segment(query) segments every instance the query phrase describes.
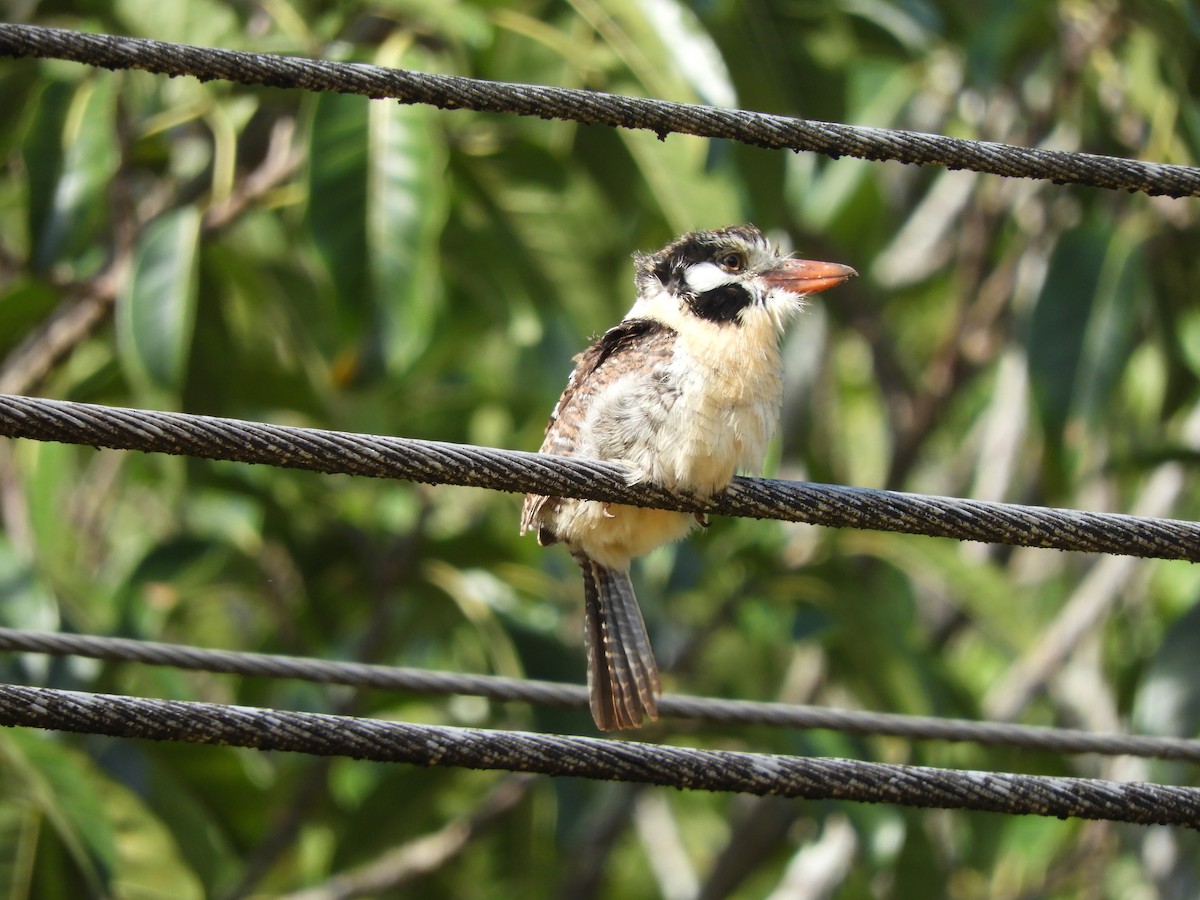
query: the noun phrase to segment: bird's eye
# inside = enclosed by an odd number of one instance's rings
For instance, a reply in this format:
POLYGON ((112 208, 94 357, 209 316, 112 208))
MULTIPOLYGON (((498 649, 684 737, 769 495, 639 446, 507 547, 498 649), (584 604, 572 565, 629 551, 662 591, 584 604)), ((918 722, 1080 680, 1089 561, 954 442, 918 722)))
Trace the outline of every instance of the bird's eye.
POLYGON ((740 254, 731 252, 722 256, 718 261, 718 265, 724 270, 731 273, 738 273, 744 268, 745 260, 740 254))

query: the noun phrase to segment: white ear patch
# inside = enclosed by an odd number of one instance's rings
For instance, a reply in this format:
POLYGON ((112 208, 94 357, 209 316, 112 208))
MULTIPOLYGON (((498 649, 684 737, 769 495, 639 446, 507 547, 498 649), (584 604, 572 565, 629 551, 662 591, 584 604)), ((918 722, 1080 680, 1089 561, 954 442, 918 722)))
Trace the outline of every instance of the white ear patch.
POLYGON ((711 262, 702 262, 687 267, 683 273, 685 282, 690 290, 696 293, 704 293, 721 286, 733 282, 735 278, 711 262))

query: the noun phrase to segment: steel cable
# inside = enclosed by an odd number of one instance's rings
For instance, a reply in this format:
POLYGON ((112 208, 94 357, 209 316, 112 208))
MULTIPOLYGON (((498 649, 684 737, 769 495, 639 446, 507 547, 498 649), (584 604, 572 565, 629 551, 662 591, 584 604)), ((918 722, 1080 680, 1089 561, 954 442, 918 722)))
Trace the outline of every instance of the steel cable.
POLYGON ((31 727, 131 738, 233 746, 429 766, 454 766, 650 784, 694 790, 724 791, 797 798, 890 803, 914 806, 1200 827, 1200 789, 1091 779, 1021 775, 742 752, 704 750, 616 740, 479 729, 414 725, 392 721, 183 701, 170 701, 0 684, 0 725, 31 727))
POLYGON ((629 484, 623 467, 600 461, 403 438, 348 433, 178 413, 142 410, 0 394, 0 436, 272 465, 305 470, 487 488, 726 515, 947 537, 964 540, 1152 558, 1200 560, 1200 524, 1186 521, 998 503, 839 486, 740 477, 723 493, 707 500, 674 494, 647 484, 629 484))
POLYGON ((1200 195, 1200 169, 1091 154, 1024 147, 907 131, 872 128, 582 90, 499 82, 366 65, 220 49, 28 25, 1 24, 0 56, 64 59, 110 69, 136 69, 161 74, 319 92, 337 92, 432 105, 445 109, 465 109, 654 131, 661 139, 672 133, 727 139, 761 147, 935 166, 1178 197, 1200 195))
MULTIPOLYGON (((583 710, 589 707, 584 686, 542 681, 214 649, 112 637, 0 629, 0 650, 78 656, 109 661, 128 661, 249 677, 288 678, 320 683, 437 694, 457 694, 583 710)), ((1091 733, 1070 729, 825 708, 816 706, 719 699, 667 694, 659 699, 660 716, 717 724, 765 725, 801 729, 819 729, 864 735, 881 735, 1021 748, 1052 752, 1134 756, 1200 762, 1200 741, 1168 737, 1091 733)))
MULTIPOLYGON (((1195 826, 1200 822, 1200 790, 1167 786, 1013 775, 686 749, 629 742, 423 726, 302 713, 0 685, 0 723, 160 740, 181 740, 434 765, 446 764, 787 796, 1195 826)), ((723 496, 702 501, 627 482, 620 466, 483 448, 0 395, 0 434, 18 437, 440 483, 847 527, 870 528, 1018 545, 1162 558, 1200 560, 1200 527, 1194 523, 758 479, 739 479, 723 496)), ((405 102, 548 118, 736 140, 753 145, 913 163, 1175 196, 1200 196, 1200 169, 822 122, 576 90, 492 82, 359 65, 222 50, 5 23, 0 26, 0 55, 68 59, 91 65, 280 87, 390 97, 405 102)), ((187 668, 482 696, 583 707, 587 698, 582 687, 95 638, 1 630, 0 643, 8 649, 137 660, 187 668)), ((1197 760, 1200 742, 803 707, 669 696, 659 706, 664 714, 721 722, 760 723, 1032 747, 1069 752, 1119 753, 1197 760)))

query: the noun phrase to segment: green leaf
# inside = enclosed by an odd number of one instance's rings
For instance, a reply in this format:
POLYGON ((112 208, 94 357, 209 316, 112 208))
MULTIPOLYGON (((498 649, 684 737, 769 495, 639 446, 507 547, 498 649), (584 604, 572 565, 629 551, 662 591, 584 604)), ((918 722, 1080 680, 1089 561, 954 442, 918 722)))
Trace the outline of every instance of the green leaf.
MULTIPOLYGON (((50 824, 92 896, 143 896, 200 897, 204 895, 195 876, 184 863, 171 834, 131 791, 107 777, 85 754, 63 746, 41 731, 17 729, 6 732, 0 742, 0 758, 5 763, 4 798, 19 801, 9 806, 0 801, 0 827, 6 831, 36 827, 37 819, 30 820, 29 812, 36 812, 41 820, 50 824)), ((13 871, 9 880, 18 880, 27 873, 13 871)))
MULTIPOLYGON (((79 480, 79 449, 63 444, 27 442, 18 447, 29 513, 29 523, 37 553, 38 563, 48 578, 57 578, 71 570, 68 564, 78 558, 78 534, 72 529, 63 527, 63 511, 70 503, 70 492, 79 480)), ((36 599, 36 594, 31 590, 25 595, 23 615, 31 617, 20 622, 21 627, 44 626, 55 608, 52 602, 36 599)))
POLYGON ((636 5, 651 26, 669 59, 671 67, 685 80, 702 103, 726 107, 735 106, 737 98, 728 69, 718 48, 692 9, 678 0, 650 0, 636 5))
POLYGON ((1125 220, 1108 237, 1096 287, 1096 296, 1081 351, 1076 414, 1087 419, 1092 426, 1107 430, 1115 386, 1125 373, 1134 337, 1137 333, 1136 322, 1140 297, 1139 292, 1148 281, 1141 229, 1135 220, 1125 220))
POLYGON ((112 880, 114 897, 170 897, 174 900, 200 899, 206 894, 198 877, 184 859, 177 837, 188 839, 187 833, 173 834, 166 823, 144 804, 138 796, 126 787, 106 778, 99 772, 88 772, 97 782, 97 788, 103 801, 106 816, 112 824, 115 839, 116 865, 112 880))
POLYGON ((71 860, 96 896, 110 896, 107 886, 116 862, 116 842, 111 821, 97 792, 94 775, 85 759, 57 744, 43 733, 21 729, 6 731, 0 741, 0 758, 3 762, 5 796, 19 796, 44 815, 67 850, 71 860))
POLYGON ((439 41, 460 41, 474 49, 482 49, 489 46, 493 38, 492 24, 488 17, 495 14, 483 4, 456 2, 429 3, 425 0, 387 0, 385 5, 389 13, 401 18, 407 23, 412 23, 413 30, 419 29, 426 33, 438 35, 439 41))
POLYGON ((651 197, 651 201, 674 232, 679 233, 699 227, 718 227, 741 219, 742 213, 737 193, 723 172, 707 170, 708 143, 691 138, 673 136, 664 143, 645 131, 622 131, 620 136, 637 166, 651 197))
POLYGON ((1135 699, 1133 720, 1138 731, 1156 735, 1192 737, 1200 732, 1200 671, 1195 650, 1200 639, 1200 603, 1196 603, 1167 629, 1135 699))
POLYGON ((0 622, 9 627, 50 630, 58 627, 59 619, 55 598, 34 567, 20 557, 6 539, 0 539, 0 622))
POLYGON ((35 857, 39 819, 36 810, 23 801, 10 802, 0 801, 0 846, 6 847, 6 852, 0 856, 0 895, 11 898, 29 896, 33 865, 35 857))
MULTIPOLYGON (((365 102, 361 98, 325 96, 317 102, 313 123, 309 216, 313 237, 332 277, 344 333, 366 352, 358 367, 370 373, 382 366, 391 371, 405 370, 427 345, 441 300, 437 247, 446 216, 445 153, 435 114, 427 109, 385 101, 365 102)), ((383 49, 380 62, 398 64, 399 50, 383 49)))
POLYGON ((116 0, 114 12, 131 33, 149 36, 157 40, 214 46, 229 46, 240 33, 238 18, 231 5, 214 0, 188 0, 182 3, 163 3, 158 0, 116 0))
POLYGON ((28 193, 27 214, 29 242, 35 267, 39 272, 54 255, 45 248, 48 225, 53 215, 56 189, 62 174, 63 156, 62 134, 74 90, 72 85, 53 81, 40 90, 33 101, 34 112, 21 146, 23 164, 27 175, 28 193))
POLYGON ((1061 441, 1062 433, 1072 408, 1084 345, 1084 338, 1092 312, 1105 252, 1105 234, 1096 227, 1077 229, 1065 235, 1054 252, 1043 288, 1029 321, 1028 354, 1033 393, 1048 441, 1055 444, 1061 441))
POLYGON ((59 294, 43 281, 30 279, 11 283, 0 305, 0 348, 6 350, 18 344, 54 307, 59 298, 59 294))
POLYGON ((390 372, 404 371, 427 346, 442 298, 438 266, 438 244, 446 213, 446 159, 436 115, 428 109, 384 101, 372 102, 370 110, 367 243, 381 354, 390 372))
POLYGON ((87 79, 74 92, 62 118, 62 85, 52 85, 46 90, 47 111, 37 116, 26 142, 26 161, 37 170, 37 190, 31 194, 30 218, 34 265, 43 272, 56 262, 92 251, 100 258, 96 235, 107 216, 106 193, 121 160, 116 132, 116 97, 121 79, 111 74, 87 79), (45 160, 34 158, 43 153, 47 154, 45 160))
POLYGON ((369 302, 370 285, 366 260, 367 230, 366 222, 368 171, 367 136, 369 103, 361 97, 325 94, 317 99, 312 117, 308 177, 308 223, 316 247, 333 283, 338 321, 342 324, 337 335, 315 335, 327 352, 337 352, 340 342, 363 327, 369 302))
POLYGON ((56 193, 53 214, 47 229, 46 243, 51 250, 59 240, 63 253, 74 256, 93 248, 97 235, 107 218, 107 192, 120 163, 119 139, 116 130, 116 101, 120 77, 106 73, 83 83, 77 92, 63 136, 65 153, 63 171, 56 193))
POLYGON ((177 395, 184 380, 196 312, 196 267, 201 217, 194 207, 184 207, 165 215, 147 227, 135 250, 132 277, 117 302, 118 344, 123 365, 132 382, 144 390, 177 395))

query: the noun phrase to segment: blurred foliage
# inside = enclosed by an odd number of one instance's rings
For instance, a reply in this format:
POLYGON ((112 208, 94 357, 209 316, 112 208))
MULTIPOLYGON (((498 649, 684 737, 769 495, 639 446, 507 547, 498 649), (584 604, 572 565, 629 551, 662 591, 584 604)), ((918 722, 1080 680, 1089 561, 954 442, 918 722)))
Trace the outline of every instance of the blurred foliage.
MULTIPOLYGON (((788 393, 773 471, 790 478, 1199 519, 1200 493, 1191 472, 1200 444, 1200 232, 1196 201, 1160 199, 655 135, 86 68, 56 61, 6 60, 0 66, 0 348, 5 391, 533 450, 577 351, 631 303, 631 251, 656 249, 680 231, 751 220, 809 256, 854 264, 863 277, 814 304, 786 342, 788 393), (83 322, 64 342, 56 321, 83 322)), ((1195 165, 1200 147, 1200 13, 1172 0, 956 4, 940 0, 651 0, 341 0, 23 1, 9 20, 517 81, 571 86, 1195 165)), ((563 553, 517 538, 518 497, 23 442, 0 447, 0 620, 2 624, 528 677, 583 679, 578 573, 563 553)), ((718 521, 709 532, 650 557, 635 576, 671 691, 1193 736, 1200 730, 1200 575, 1186 563, 1131 561, 750 521, 718 521)), ((1088 823, 686 794, 542 779, 523 802, 418 883, 422 896, 764 896, 800 883, 843 897, 1189 896, 1200 879, 1195 835, 1088 823)), ((7 896, 238 896, 315 886, 470 816, 504 776, 28 732, 0 734, 0 887, 7 896)), ((586 716, 485 702, 382 695, 71 660, 9 656, 2 677, 69 688, 398 717, 410 721, 590 732, 586 716)), ((699 745, 1007 770, 1196 782, 1185 767, 810 733, 701 729, 663 722, 641 736, 699 745)))

